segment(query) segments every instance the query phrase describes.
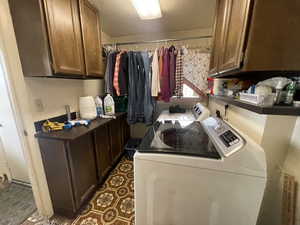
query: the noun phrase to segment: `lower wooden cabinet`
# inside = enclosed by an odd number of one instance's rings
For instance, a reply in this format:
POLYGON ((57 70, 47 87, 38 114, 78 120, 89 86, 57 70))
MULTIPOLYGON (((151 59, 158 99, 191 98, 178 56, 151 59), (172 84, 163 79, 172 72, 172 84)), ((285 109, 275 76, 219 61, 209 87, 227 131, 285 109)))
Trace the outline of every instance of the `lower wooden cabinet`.
POLYGON ((129 126, 127 124, 125 115, 121 114, 114 120, 98 120, 92 123, 89 128, 83 127, 76 127, 69 131, 62 131, 46 134, 37 134, 46 175, 48 185, 55 213, 61 215, 73 218, 79 210, 93 195, 99 184, 103 182, 108 173, 118 161, 123 153, 125 142, 127 143, 129 126))
POLYGON ((111 168, 113 164, 112 159, 111 149, 110 142, 109 128, 108 125, 104 125, 99 128, 96 129, 94 133, 94 137, 96 154, 98 177, 100 183, 107 174, 111 168))
POLYGON ((42 155, 48 185, 55 213, 57 213, 69 217, 73 217, 81 206, 86 201, 92 196, 97 186, 97 180, 96 165, 94 157, 94 151, 93 142, 91 134, 86 134, 74 140, 68 141, 64 140, 46 139, 43 138, 39 139, 39 143, 42 155))
POLYGON ((96 164, 94 154, 93 138, 91 134, 87 134, 78 138, 73 141, 67 143, 67 149, 69 157, 69 163, 73 186, 73 189, 76 205, 78 209, 93 193, 97 185, 97 179, 96 164))
POLYGON ((111 143, 111 147, 112 159, 114 163, 118 160, 119 157, 122 152, 122 133, 121 120, 120 118, 116 118, 118 119, 112 121, 109 126, 111 143))

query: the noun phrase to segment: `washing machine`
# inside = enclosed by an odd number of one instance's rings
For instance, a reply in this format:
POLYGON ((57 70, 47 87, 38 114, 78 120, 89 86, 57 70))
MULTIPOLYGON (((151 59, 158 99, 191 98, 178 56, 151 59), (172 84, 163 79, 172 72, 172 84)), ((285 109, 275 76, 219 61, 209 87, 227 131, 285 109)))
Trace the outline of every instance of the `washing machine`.
POLYGON ((157 121, 148 131, 134 157, 135 199, 135 225, 141 225, 255 225, 257 220, 266 184, 266 165, 265 154, 262 148, 247 136, 228 123, 218 118, 210 117, 201 121, 193 120, 171 120, 157 121))
POLYGON ((193 121, 198 120, 196 121, 201 121, 209 117, 210 116, 210 112, 209 109, 202 104, 200 103, 196 103, 189 111, 189 109, 184 113, 170 113, 169 110, 164 110, 162 111, 157 119, 157 121, 161 122, 168 121, 193 121))

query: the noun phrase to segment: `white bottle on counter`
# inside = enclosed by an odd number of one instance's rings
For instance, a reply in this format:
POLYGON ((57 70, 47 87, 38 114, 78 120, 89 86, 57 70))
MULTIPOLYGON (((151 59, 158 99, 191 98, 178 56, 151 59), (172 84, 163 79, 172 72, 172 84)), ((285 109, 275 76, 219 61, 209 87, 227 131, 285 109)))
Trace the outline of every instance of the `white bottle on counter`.
POLYGON ((97 116, 99 117, 104 114, 103 108, 103 104, 102 99, 98 96, 96 96, 95 99, 96 106, 97 112, 97 116))
POLYGON ((106 115, 114 115, 115 113, 115 104, 113 98, 110 94, 106 94, 108 95, 104 98, 104 110, 106 115))

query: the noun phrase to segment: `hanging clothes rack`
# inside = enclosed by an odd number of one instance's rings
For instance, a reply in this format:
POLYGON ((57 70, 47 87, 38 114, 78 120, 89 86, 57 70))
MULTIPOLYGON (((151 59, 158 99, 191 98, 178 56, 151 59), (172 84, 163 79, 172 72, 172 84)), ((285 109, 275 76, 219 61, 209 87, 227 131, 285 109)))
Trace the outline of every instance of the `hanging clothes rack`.
POLYGON ((204 36, 198 36, 185 38, 173 39, 153 40, 155 41, 146 41, 128 42, 122 42, 110 44, 104 44, 104 48, 106 46, 114 46, 129 45, 146 44, 164 43, 169 42, 181 41, 190 40, 203 39, 212 38, 212 36, 211 35, 208 35, 204 36))

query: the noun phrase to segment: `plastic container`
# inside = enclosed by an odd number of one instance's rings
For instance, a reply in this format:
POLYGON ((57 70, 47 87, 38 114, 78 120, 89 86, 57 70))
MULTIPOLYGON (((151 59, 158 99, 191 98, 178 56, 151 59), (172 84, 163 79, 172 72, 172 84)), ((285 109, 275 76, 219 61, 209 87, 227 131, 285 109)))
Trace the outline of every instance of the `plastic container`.
POLYGON ((87 96, 85 97, 80 97, 79 102, 80 115, 81 119, 92 120, 96 118, 97 116, 96 105, 93 97, 91 96, 87 96))
POLYGON ((115 113, 115 105, 113 97, 109 94, 104 98, 104 110, 106 115, 114 115, 115 113))
POLYGON ((142 139, 132 139, 134 138, 130 139, 129 140, 125 146, 125 150, 126 156, 129 160, 133 160, 134 155, 136 151, 136 149, 141 143, 142 139))
POLYGON ((96 106, 97 116, 100 117, 102 115, 104 115, 103 104, 102 99, 98 96, 95 97, 95 102, 96 106))
POLYGON ((240 92, 242 93, 239 93, 240 97, 240 100, 245 102, 257 105, 264 106, 273 106, 274 104, 275 95, 274 94, 264 95, 254 94, 244 93, 240 92))

